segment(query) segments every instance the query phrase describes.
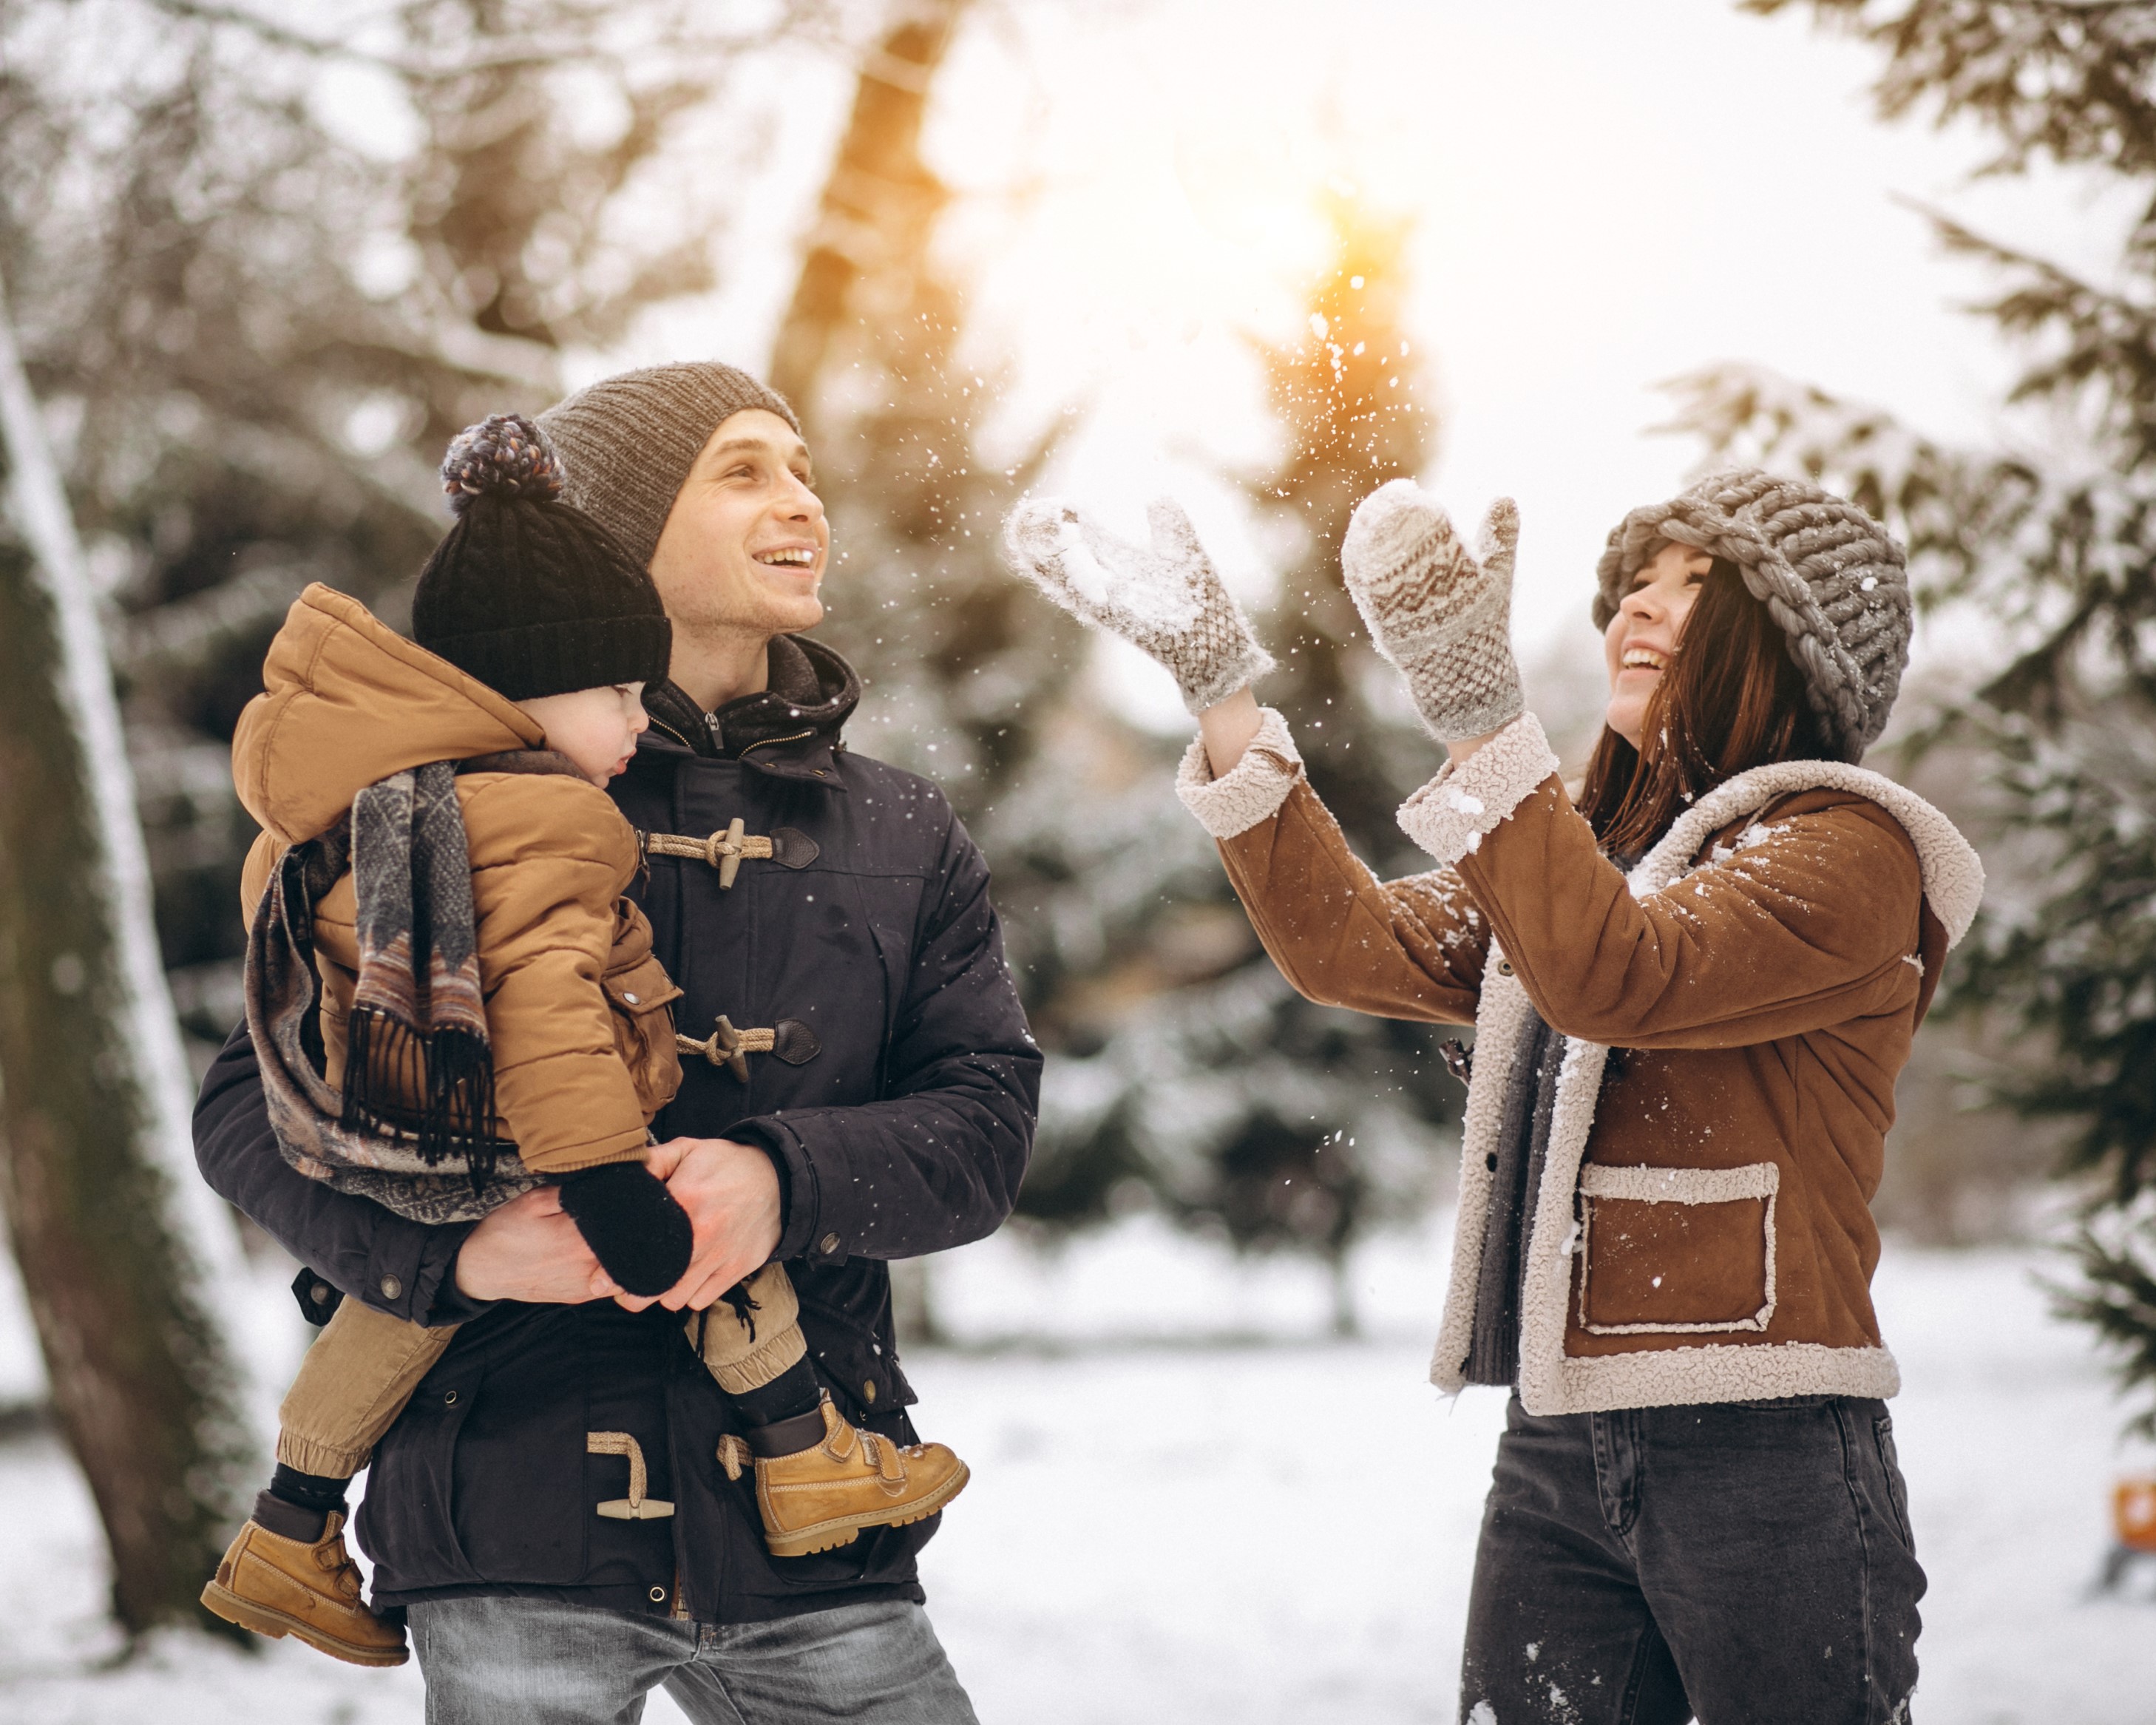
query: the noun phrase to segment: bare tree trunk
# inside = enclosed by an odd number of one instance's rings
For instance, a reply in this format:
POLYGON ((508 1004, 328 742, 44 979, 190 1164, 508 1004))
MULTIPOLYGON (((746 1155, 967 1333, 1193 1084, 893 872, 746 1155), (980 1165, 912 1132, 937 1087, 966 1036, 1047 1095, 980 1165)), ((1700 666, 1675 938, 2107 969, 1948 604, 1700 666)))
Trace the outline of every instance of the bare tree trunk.
MULTIPOLYGON (((857 318, 895 321, 917 311, 913 299, 936 220, 949 194, 920 158, 919 142, 931 85, 969 0, 901 0, 891 25, 861 64, 851 116, 825 185, 792 300, 773 344, 771 382, 792 401, 814 436, 818 429, 818 398, 826 370, 842 361, 838 337, 857 318)), ((903 1344, 933 1345, 945 1338, 935 1307, 931 1261, 916 1259, 891 1264, 894 1320, 903 1344)))
POLYGON ((1351 1251, 1344 1245, 1329 1253, 1327 1260, 1330 1282, 1332 1334, 1341 1340, 1358 1339, 1363 1332, 1353 1276, 1351 1251))
POLYGON ((846 320, 867 310, 854 303, 856 283, 890 273, 910 277, 949 194, 919 157, 919 140, 931 85, 969 0, 911 0, 862 65, 850 122, 820 199, 817 221, 790 305, 774 341, 770 380, 809 422, 834 334, 846 320))
POLYGON ((13 512, 29 552, 0 551, 0 1195, 47 1368, 57 1419, 95 1498, 114 1563, 113 1610, 131 1635, 171 1620, 211 1620, 195 1604, 234 1514, 236 1478, 253 1445, 234 1404, 236 1374, 204 1291, 236 1276, 236 1241, 228 1220, 193 1171, 188 1121, 190 1084, 159 957, 146 865, 116 698, 82 556, 0 287, 0 431, 6 443, 13 512))

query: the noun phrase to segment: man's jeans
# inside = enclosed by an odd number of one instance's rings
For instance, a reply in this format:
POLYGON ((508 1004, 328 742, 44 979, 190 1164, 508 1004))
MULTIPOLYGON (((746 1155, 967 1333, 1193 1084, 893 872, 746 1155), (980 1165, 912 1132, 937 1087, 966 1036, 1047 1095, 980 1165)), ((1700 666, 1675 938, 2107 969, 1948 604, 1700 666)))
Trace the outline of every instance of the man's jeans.
POLYGON ((844 1720, 866 1725, 976 1725, 976 1716, 921 1606, 903 1601, 849 1605, 767 1623, 725 1626, 616 1613, 544 1599, 490 1597, 413 1604, 408 1624, 426 1681, 428 1725, 633 1725, 643 1717, 645 1695, 662 1684, 695 1725, 804 1725, 844 1720))
POLYGON ((1550 1417, 1528 1416, 1515 1395, 1499 1449, 1477 1557, 1462 1671, 1460 1716, 1475 1725, 1681 1725, 1696 1712, 1702 1725, 1879 1725, 1907 1719, 1924 1578, 1915 1558, 1885 1404, 1831 1396, 1550 1417))

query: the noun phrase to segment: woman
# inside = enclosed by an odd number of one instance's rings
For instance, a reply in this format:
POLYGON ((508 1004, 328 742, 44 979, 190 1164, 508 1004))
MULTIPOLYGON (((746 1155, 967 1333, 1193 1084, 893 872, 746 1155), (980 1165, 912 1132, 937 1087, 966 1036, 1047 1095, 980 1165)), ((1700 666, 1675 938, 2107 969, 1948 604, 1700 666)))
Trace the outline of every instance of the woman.
POLYGON ((1202 729, 1178 779, 1276 963, 1311 999, 1380 1014, 1476 1024, 1452 1272, 1432 1378, 1513 1388, 1477 1557, 1459 1707, 1467 1722, 1871 1722, 1906 1718, 1922 1590, 1884 1400, 1899 1384, 1868 1297, 1879 1242, 1870 1214, 1899 1072, 1949 947, 1973 917, 1983 880, 1974 853, 1937 810, 1856 762, 1884 726, 1906 658, 1910 606, 1901 548, 1862 511, 1812 485, 1752 472, 1720 476, 1629 516, 1609 537, 1595 605, 1611 678, 1605 727, 1576 803, 1522 695, 1507 638, 1516 517, 1509 501, 1493 509, 1479 559, 1411 481, 1393 481, 1359 507, 1342 549, 1350 593, 1450 760, 1399 812, 1435 872, 1386 884, 1357 860, 1306 779, 1285 722, 1248 690, 1270 664, 1173 505, 1156 506, 1151 551, 1122 544, 1055 503, 1024 505, 1006 529, 1014 562, 1060 604, 1146 649, 1176 674, 1202 729))

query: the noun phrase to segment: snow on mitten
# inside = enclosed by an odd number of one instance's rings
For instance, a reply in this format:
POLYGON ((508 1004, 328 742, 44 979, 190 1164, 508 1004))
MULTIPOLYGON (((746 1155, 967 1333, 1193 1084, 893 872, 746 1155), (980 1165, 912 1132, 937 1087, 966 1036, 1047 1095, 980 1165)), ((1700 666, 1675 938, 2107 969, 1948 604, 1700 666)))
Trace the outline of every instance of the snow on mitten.
POLYGON ((1411 480, 1397 478, 1378 489, 1358 506, 1342 542, 1342 562, 1346 584, 1381 654, 1403 673, 1424 722, 1439 741, 1456 742, 1495 732, 1520 715, 1525 702, 1509 639, 1509 608, 1518 523, 1517 506, 1510 498, 1493 503, 1485 521, 1478 559, 1462 545, 1445 511, 1411 480))
POLYGON ((1004 546, 1012 567, 1079 620, 1121 637, 1163 664, 1174 676, 1193 715, 1227 698, 1273 668, 1273 660, 1259 644, 1239 606, 1224 587, 1182 508, 1171 499, 1161 498, 1148 506, 1151 547, 1133 546, 1082 518, 1075 509, 1055 499, 1029 499, 1016 506, 1004 522, 1004 546))

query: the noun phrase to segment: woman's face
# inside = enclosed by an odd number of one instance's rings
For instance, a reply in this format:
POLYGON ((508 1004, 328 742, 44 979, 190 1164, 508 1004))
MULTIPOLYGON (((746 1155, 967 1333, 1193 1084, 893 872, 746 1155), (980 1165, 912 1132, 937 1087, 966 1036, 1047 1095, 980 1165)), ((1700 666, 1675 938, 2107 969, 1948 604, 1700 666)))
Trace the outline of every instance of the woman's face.
POLYGON ((1608 726, 1638 750, 1649 701, 1675 654, 1685 624, 1697 598, 1701 581, 1712 568, 1712 557, 1693 547, 1671 542, 1635 575, 1632 590, 1624 598, 1605 631, 1605 652, 1611 691, 1605 716, 1608 726))

